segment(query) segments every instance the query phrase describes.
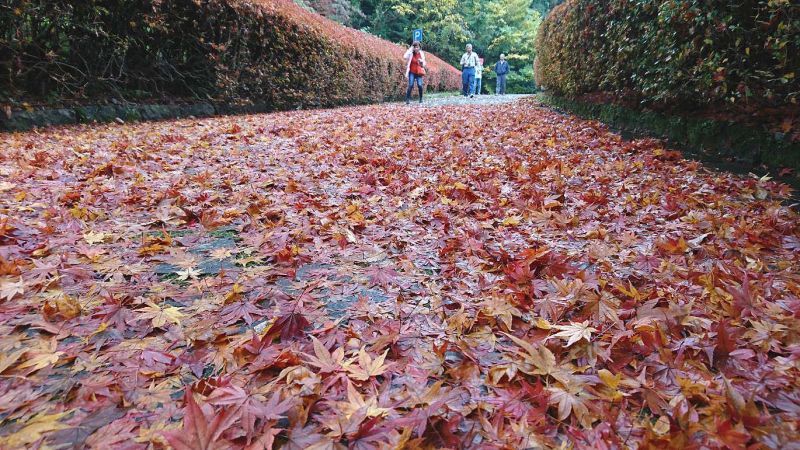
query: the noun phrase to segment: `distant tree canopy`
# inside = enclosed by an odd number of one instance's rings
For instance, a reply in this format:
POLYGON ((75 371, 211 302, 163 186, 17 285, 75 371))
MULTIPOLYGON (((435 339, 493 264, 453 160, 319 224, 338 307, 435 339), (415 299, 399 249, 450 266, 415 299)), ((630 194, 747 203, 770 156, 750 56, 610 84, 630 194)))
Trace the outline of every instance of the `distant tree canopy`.
MULTIPOLYGON (((509 92, 530 91, 533 87, 533 68, 535 35, 543 16, 563 0, 336 0, 298 0, 298 2, 313 8, 318 12, 342 23, 365 30, 394 42, 409 44, 413 29, 421 28, 424 32, 423 47, 453 64, 457 64, 466 44, 471 42, 478 54, 485 59, 486 66, 491 67, 502 52, 507 55, 513 70, 509 78, 509 92)), ((493 82, 495 76, 492 71, 486 71, 484 84, 493 82)))

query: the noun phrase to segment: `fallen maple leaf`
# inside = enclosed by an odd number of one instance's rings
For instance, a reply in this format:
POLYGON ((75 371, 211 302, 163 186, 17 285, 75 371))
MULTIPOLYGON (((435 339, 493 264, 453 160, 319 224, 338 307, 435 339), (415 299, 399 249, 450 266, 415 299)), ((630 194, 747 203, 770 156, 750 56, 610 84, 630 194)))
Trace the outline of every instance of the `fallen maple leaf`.
POLYGON ((516 215, 512 215, 514 216, 509 216, 503 219, 502 224, 504 226, 508 226, 510 227, 517 226, 521 223, 522 217, 523 216, 516 215))
POLYGON ((520 347, 525 350, 524 352, 517 350, 516 353, 523 358, 522 363, 519 369, 523 372, 532 375, 548 375, 563 383, 569 382, 569 373, 559 368, 555 355, 544 345, 534 346, 526 341, 509 334, 505 334, 520 347))
POLYGON ((587 427, 591 425, 593 419, 586 405, 586 401, 591 400, 593 397, 587 393, 580 385, 571 385, 567 388, 556 386, 546 388, 550 393, 550 400, 552 404, 557 404, 558 420, 566 420, 571 414, 575 414, 582 426, 587 427))
POLYGON ((288 340, 302 336, 305 328, 311 324, 307 320, 300 312, 291 312, 278 318, 270 329, 270 334, 280 334, 282 340, 288 340))
POLYGON ((0 438, 0 443, 5 448, 22 448, 38 441, 47 433, 68 428, 70 426, 58 421, 68 415, 69 411, 52 414, 41 414, 35 415, 24 422, 22 428, 18 431, 14 433, 0 438))
POLYGON ((245 390, 237 386, 231 385, 215 389, 207 399, 208 403, 213 405, 231 407, 235 410, 234 414, 240 419, 249 440, 255 437, 256 425, 257 421, 271 421, 280 419, 295 403, 295 399, 289 398, 281 401, 279 392, 275 392, 267 402, 263 402, 263 397, 248 394, 245 390))
POLYGON ((378 285, 386 287, 396 278, 398 274, 393 268, 386 266, 381 267, 379 266, 374 266, 367 270, 366 273, 372 286, 378 285))
POLYGON ((199 269, 191 268, 187 268, 184 270, 180 270, 175 273, 178 275, 177 279, 181 281, 185 281, 189 279, 196 279, 203 273, 199 269))
POLYGON ((388 349, 381 355, 374 359, 366 352, 363 346, 359 351, 357 359, 358 361, 358 365, 349 364, 346 370, 350 373, 351 377, 356 380, 363 381, 369 380, 372 377, 381 375, 389 368, 384 363, 388 350, 388 349))
POLYGON ((75 298, 65 295, 61 295, 52 303, 49 301, 45 302, 42 311, 44 318, 49 321, 60 320, 70 320, 80 315, 82 309, 80 304, 75 298))
POLYGON ((57 351, 57 343, 55 339, 40 342, 40 348, 36 350, 31 350, 27 352, 25 360, 16 367, 19 369, 31 369, 31 372, 37 371, 56 364, 64 353, 63 351, 57 351))
POLYGON ((344 348, 340 347, 336 349, 333 353, 329 352, 319 340, 312 336, 311 335, 315 356, 313 356, 306 354, 309 364, 319 368, 321 373, 332 373, 341 370, 347 369, 350 363, 344 360, 344 348))
POLYGON ((230 443, 220 439, 221 435, 239 418, 235 413, 235 409, 228 408, 223 410, 220 414, 206 414, 196 402, 191 391, 187 390, 184 396, 186 405, 184 411, 183 429, 179 431, 169 431, 164 433, 164 437, 175 450, 221 450, 230 448, 230 443))
POLYGON ((168 321, 179 326, 184 315, 178 307, 170 306, 162 307, 148 300, 145 307, 137 311, 140 319, 150 319, 154 328, 162 328, 168 321))
POLYGON ((25 290, 25 284, 21 276, 17 282, 12 282, 9 278, 3 277, 5 278, 0 279, 0 299, 10 300, 17 295, 24 294, 25 290))
POLYGON ((107 233, 101 232, 90 231, 83 234, 84 239, 87 243, 92 245, 95 244, 102 243, 110 237, 107 233))
POLYGON ((591 328, 589 321, 585 321, 581 323, 571 323, 568 325, 563 326, 559 325, 555 325, 552 327, 561 331, 551 336, 553 337, 559 337, 567 340, 567 347, 568 347, 581 340, 591 341, 592 333, 598 330, 592 327, 591 328))

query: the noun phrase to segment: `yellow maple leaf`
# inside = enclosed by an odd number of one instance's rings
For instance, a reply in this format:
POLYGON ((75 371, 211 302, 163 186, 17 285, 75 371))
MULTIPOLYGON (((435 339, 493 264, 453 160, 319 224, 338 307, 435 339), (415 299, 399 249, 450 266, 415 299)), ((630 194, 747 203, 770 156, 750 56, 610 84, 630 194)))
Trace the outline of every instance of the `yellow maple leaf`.
POLYGON ((159 328, 164 326, 168 321, 180 326, 180 319, 184 317, 184 315, 179 308, 172 306, 168 306, 163 308, 152 302, 147 302, 147 306, 143 309, 138 311, 142 313, 143 318, 150 318, 154 327, 159 328))
POLYGON ((619 385, 621 380, 621 374, 614 375, 606 369, 602 369, 597 373, 602 382, 608 387, 612 389, 616 389, 619 385))
POLYGON ((311 335, 315 356, 313 356, 306 354, 309 360, 308 363, 320 369, 320 373, 328 373, 335 372, 341 369, 345 369, 349 366, 349 362, 344 361, 344 347, 339 347, 331 353, 325 347, 318 339, 311 335))
POLYGON ((70 427, 57 421, 71 412, 69 411, 60 413, 52 414, 43 414, 37 415, 29 419, 19 431, 0 439, 0 447, 5 448, 21 448, 33 443, 41 439, 44 433, 70 428, 70 427))
POLYGON ((18 349, 13 351, 6 351, 0 352, 0 373, 4 372, 7 369, 13 365, 27 350, 25 349, 18 349))
POLYGON ((495 318, 505 325, 506 330, 510 331, 512 328, 513 318, 514 316, 521 317, 522 313, 510 302, 500 297, 493 297, 492 299, 487 301, 485 306, 481 310, 482 313, 495 318))
POLYGON ((347 392, 348 402, 336 402, 339 406, 340 411, 344 414, 346 418, 350 418, 355 413, 361 409, 367 417, 376 417, 386 415, 391 409, 379 407, 378 398, 374 395, 366 399, 358 393, 352 383, 348 381, 347 392))
POLYGON ((519 366, 519 370, 530 375, 548 375, 563 383, 569 382, 569 373, 559 367, 555 356, 546 346, 542 345, 535 346, 527 341, 518 338, 510 334, 505 333, 510 339, 525 351, 513 350, 517 355, 523 358, 519 366))
POLYGON ((535 323, 536 327, 544 330, 548 330, 552 328, 552 325, 545 319, 541 317, 539 317, 535 323))
POLYGON ((617 389, 621 382, 622 375, 620 374, 615 375, 606 369, 602 369, 598 371, 598 375, 605 387, 601 392, 603 396, 614 402, 621 400, 625 395, 617 389))
POLYGON ((31 367, 36 371, 56 363, 64 352, 58 351, 54 352, 36 353, 30 358, 21 363, 18 367, 20 369, 25 369, 31 367))
POLYGON ((358 365, 350 365, 347 369, 353 379, 361 381, 365 381, 374 376, 382 375, 389 367, 383 364, 388 352, 388 348, 384 353, 373 360, 371 356, 365 351, 365 347, 361 347, 358 357, 358 365))
POLYGON ((89 231, 88 233, 84 233, 83 236, 84 240, 91 245, 103 242, 111 236, 106 233, 102 232, 89 231))
POLYGON ((231 291, 225 296, 224 300, 224 304, 228 305, 229 304, 237 301, 241 299, 244 292, 241 286, 236 282, 232 287, 231 291))
POLYGON ((518 215, 507 216, 502 222, 502 225, 507 226, 516 226, 520 224, 522 219, 522 217, 518 215))
POLYGON ((231 257, 233 252, 231 248, 217 248, 210 252, 210 258, 218 260, 223 260, 231 257))

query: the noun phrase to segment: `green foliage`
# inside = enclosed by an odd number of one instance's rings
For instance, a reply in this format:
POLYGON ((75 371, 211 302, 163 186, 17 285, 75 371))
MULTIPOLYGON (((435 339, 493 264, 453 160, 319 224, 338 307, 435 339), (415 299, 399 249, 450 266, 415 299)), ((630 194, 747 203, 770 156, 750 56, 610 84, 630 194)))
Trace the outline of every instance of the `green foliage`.
POLYGON ((546 16, 554 7, 563 2, 563 0, 531 0, 531 8, 540 13, 542 17, 546 16))
POLYGON ((463 51, 464 45, 472 38, 472 34, 467 25, 460 2, 456 0, 439 0, 435 1, 421 0, 383 0, 374 3, 371 16, 365 25, 368 30, 391 41, 408 44, 413 30, 417 28, 424 28, 425 38, 425 48, 435 53, 448 61, 457 63, 463 51))
MULTIPOLYGON (((32 0, 13 0, 0 7, 0 98, 12 103, 19 100, 50 101, 101 99, 109 96, 128 99, 211 99, 245 103, 258 102, 279 109, 303 105, 317 106, 378 101, 399 96, 403 90, 405 67, 402 48, 365 33, 343 27, 308 11, 287 0, 244 2, 229 0, 182 0, 164 1, 88 0, 83 2, 32 0)), ((427 84, 432 90, 455 89, 459 86, 458 71, 430 55, 427 84)))
MULTIPOLYGON (((561 0, 468 0, 464 1, 446 0, 362 0, 360 9, 363 14, 362 27, 393 42, 408 42, 414 29, 421 28, 425 31, 424 47, 440 56, 452 64, 457 65, 467 43, 472 43, 477 53, 484 58, 487 69, 492 66, 501 53, 507 53, 512 69, 508 82, 508 92, 529 92, 533 87, 532 66, 535 54, 534 40, 542 15, 561 0)), ((490 70, 484 73, 484 83, 488 89, 493 89, 495 75, 490 70)))
MULTIPOLYGON (((479 52, 485 59, 485 64, 491 69, 501 53, 505 53, 512 70, 507 79, 507 92, 512 93, 530 92, 533 88, 533 72, 532 67, 535 55, 534 40, 542 18, 539 13, 531 8, 529 0, 485 0, 473 3, 481 9, 475 13, 475 17, 479 17, 484 23, 476 24, 476 28, 482 31, 474 37, 475 43, 479 52)), ((496 75, 490 70, 484 73, 484 79, 493 85, 496 75)))
POLYGON ((537 81, 555 93, 573 96, 602 91, 647 105, 656 105, 687 109, 726 104, 788 105, 797 103, 800 96, 800 83, 796 80, 800 70, 800 4, 789 0, 753 0, 738 2, 723 0, 688 1, 658 0, 595 1, 585 0, 570 0, 553 10, 541 27, 537 37, 538 60, 535 69, 537 81))

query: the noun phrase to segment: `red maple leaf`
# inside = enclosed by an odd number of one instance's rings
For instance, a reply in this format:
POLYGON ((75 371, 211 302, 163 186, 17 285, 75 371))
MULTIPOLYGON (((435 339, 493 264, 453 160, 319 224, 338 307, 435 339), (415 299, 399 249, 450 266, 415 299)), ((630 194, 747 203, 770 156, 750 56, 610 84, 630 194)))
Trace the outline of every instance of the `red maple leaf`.
POLYGON ((288 340, 302 336, 303 336, 305 328, 311 324, 309 322, 300 312, 293 311, 278 318, 270 330, 270 334, 280 334, 281 340, 288 340))
POLYGON ((371 284, 371 286, 379 285, 386 288, 398 275, 397 271, 388 266, 379 267, 375 266, 367 270, 366 273, 371 284))
POLYGON ((220 313, 220 317, 222 325, 230 325, 242 319, 250 326, 255 321, 254 317, 264 317, 268 312, 249 301, 239 301, 224 307, 220 313))
POLYGON ((208 398, 208 403, 217 406, 231 407, 235 409, 235 413, 241 422, 249 441, 255 437, 257 421, 273 421, 279 419, 295 404, 295 400, 291 397, 281 401, 279 393, 274 393, 267 402, 263 402, 240 387, 233 385, 217 388, 208 398))
POLYGON ((220 439, 222 435, 239 417, 236 413, 236 408, 224 408, 221 413, 215 414, 212 410, 207 413, 195 402, 193 391, 187 389, 184 397, 185 401, 183 430, 165 432, 164 436, 172 447, 176 450, 221 450, 231 448, 231 443, 220 439))

